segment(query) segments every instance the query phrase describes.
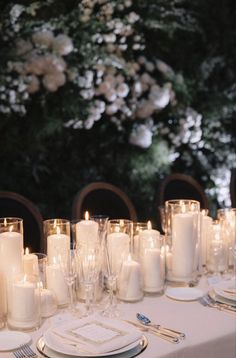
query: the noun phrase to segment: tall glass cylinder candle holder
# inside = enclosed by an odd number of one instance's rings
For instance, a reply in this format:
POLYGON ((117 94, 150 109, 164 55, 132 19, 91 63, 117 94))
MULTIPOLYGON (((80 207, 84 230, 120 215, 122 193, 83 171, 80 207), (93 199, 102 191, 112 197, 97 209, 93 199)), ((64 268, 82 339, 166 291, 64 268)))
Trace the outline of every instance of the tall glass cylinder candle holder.
POLYGON ((140 233, 148 228, 147 223, 148 222, 134 222, 133 225, 133 236, 132 245, 132 250, 133 256, 135 260, 139 260, 140 248, 140 233))
POLYGON ((47 243, 47 255, 48 265, 54 264, 55 258, 59 258, 61 260, 62 258, 67 259, 66 256, 70 248, 70 224, 69 220, 63 219, 50 219, 44 221, 44 233, 47 243))
POLYGON ((184 284, 197 280, 199 257, 200 233, 200 202, 193 200, 189 200, 181 199, 179 200, 170 200, 165 203, 166 215, 166 270, 167 282, 172 283, 184 284))
POLYGON ((219 209, 217 212, 217 217, 221 225, 222 229, 222 237, 225 243, 227 250, 227 261, 228 271, 232 273, 236 272, 236 208, 222 208, 224 209, 219 209))
POLYGON ((5 218, 0 218, 0 277, 0 317, 6 316, 7 310, 7 288, 6 284, 7 280, 11 277, 13 273, 21 273, 23 269, 22 263, 23 249, 23 219, 19 218, 12 218, 9 217, 5 218))
POLYGON ((224 239, 222 227, 220 221, 216 220, 212 222, 211 234, 209 243, 208 247, 207 258, 207 269, 209 273, 215 275, 219 275, 227 271, 227 245, 224 239))
POLYGON ((7 323, 10 328, 20 330, 26 331, 36 329, 40 326, 40 321, 41 317, 40 312, 40 288, 37 276, 33 276, 22 274, 18 274, 13 276, 11 280, 8 281, 8 291, 7 300, 8 306, 7 323))
POLYGON ((142 269, 143 277, 143 289, 145 293, 156 293, 161 294, 164 292, 165 270, 165 261, 164 238, 157 230, 154 230, 149 227, 149 228, 145 230, 140 233, 140 261, 142 269))

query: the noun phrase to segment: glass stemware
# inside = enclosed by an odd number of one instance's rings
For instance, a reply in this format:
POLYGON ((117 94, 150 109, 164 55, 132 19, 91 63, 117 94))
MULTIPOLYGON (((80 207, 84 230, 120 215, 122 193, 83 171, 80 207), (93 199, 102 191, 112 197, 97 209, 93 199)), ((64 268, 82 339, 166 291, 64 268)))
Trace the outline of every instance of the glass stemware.
POLYGON ((77 260, 76 251, 74 250, 69 250, 66 256, 64 257, 59 257, 59 261, 61 270, 63 274, 65 281, 68 287, 69 295, 69 310, 73 312, 75 311, 74 303, 73 286, 75 282, 77 275, 77 260))
POLYGON ((78 260, 79 276, 79 284, 84 287, 85 293, 85 303, 86 311, 85 315, 90 315, 93 311, 91 304, 93 295, 93 288, 98 279, 99 274, 101 270, 102 258, 102 252, 100 244, 92 245, 88 243, 83 243, 77 247, 78 260))

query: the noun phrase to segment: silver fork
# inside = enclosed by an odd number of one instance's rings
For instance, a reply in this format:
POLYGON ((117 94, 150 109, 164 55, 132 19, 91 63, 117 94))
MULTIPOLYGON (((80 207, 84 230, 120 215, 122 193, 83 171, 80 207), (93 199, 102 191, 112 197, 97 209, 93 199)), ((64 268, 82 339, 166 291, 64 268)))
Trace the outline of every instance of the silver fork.
POLYGON ((14 354, 16 358, 38 358, 37 354, 34 352, 28 344, 25 344, 15 351, 12 353, 14 354))
POLYGON ((226 311, 224 312, 232 313, 236 314, 236 310, 234 308, 227 305, 222 304, 222 305, 217 303, 207 295, 199 298, 199 302, 204 306, 206 306, 217 309, 221 311, 226 311))

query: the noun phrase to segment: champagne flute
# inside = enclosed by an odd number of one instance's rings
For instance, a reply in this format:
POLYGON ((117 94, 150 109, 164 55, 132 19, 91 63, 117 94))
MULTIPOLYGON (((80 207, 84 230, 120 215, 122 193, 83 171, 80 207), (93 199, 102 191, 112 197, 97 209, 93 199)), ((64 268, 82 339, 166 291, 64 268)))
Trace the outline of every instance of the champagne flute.
POLYGON ((69 309, 71 312, 75 312, 74 301, 73 287, 77 276, 77 260, 76 251, 74 250, 69 250, 65 256, 63 257, 59 256, 60 267, 64 277, 66 283, 68 287, 69 295, 69 309))
POLYGON ((102 253, 101 248, 99 244, 92 245, 91 246, 89 242, 78 245, 77 250, 78 257, 79 279, 79 283, 85 290, 85 298, 86 316, 92 313, 93 311, 91 304, 92 298, 93 288, 98 278, 101 268, 102 259, 101 254, 102 253))

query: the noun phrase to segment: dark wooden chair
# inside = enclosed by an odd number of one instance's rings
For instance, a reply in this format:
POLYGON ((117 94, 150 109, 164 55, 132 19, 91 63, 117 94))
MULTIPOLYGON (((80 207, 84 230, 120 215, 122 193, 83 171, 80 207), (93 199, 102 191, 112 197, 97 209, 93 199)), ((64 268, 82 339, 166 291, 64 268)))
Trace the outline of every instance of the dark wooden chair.
POLYGON ((164 206, 165 201, 175 199, 189 199, 196 200, 200 202, 200 207, 203 209, 209 209, 209 203, 206 195, 201 185, 191 176, 179 173, 174 173, 165 177, 161 183, 159 187, 157 201, 159 206, 164 206))
POLYGON ((232 168, 234 169, 231 169, 230 188, 230 192, 231 204, 232 208, 236 208, 236 168, 232 168))
POLYGON ((161 182, 158 189, 157 196, 157 206, 158 226, 163 232, 162 222, 163 208, 165 201, 169 200, 180 199, 190 199, 199 201, 201 209, 209 209, 209 204, 208 199, 201 185, 192 177, 188 175, 179 173, 172 173, 174 174, 167 175, 161 182))
POLYGON ((90 215, 107 215, 111 219, 121 218, 125 219, 129 219, 133 221, 137 221, 137 215, 136 210, 133 204, 126 193, 119 188, 109 183, 105 182, 94 182, 89 184, 83 188, 78 192, 74 198, 72 208, 72 215, 73 219, 83 219, 85 211, 89 211, 90 215))
POLYGON ((24 247, 28 247, 30 250, 30 252, 44 252, 43 226, 43 219, 38 209, 30 200, 19 194, 14 192, 4 191, 0 191, 0 217, 17 217, 23 219, 24 241, 24 247))

